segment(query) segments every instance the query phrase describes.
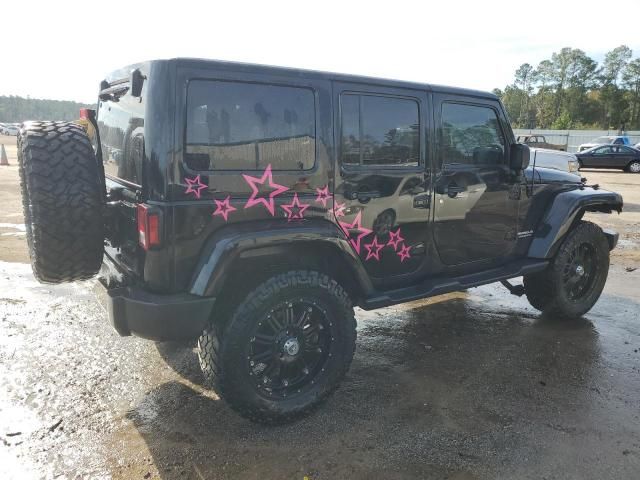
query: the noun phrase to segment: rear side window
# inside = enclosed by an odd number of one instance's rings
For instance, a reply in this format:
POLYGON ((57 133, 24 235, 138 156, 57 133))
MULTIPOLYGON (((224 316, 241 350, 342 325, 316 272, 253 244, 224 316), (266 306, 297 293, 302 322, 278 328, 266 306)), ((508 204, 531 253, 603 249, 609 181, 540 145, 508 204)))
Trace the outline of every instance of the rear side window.
POLYGON ((443 165, 463 164, 480 166, 485 165, 498 165, 505 163, 505 142, 499 122, 496 111, 489 107, 452 103, 443 103, 442 108, 441 150, 443 165))
POLYGON ((420 150, 419 106, 415 100, 384 96, 349 94, 342 94, 341 99, 341 163, 346 165, 381 166, 415 166, 419 164, 420 150))
POLYGON ((140 98, 135 98, 127 93, 115 101, 100 101, 98 111, 97 121, 100 134, 101 148, 105 174, 112 178, 119 179, 140 186, 142 182, 142 170, 144 155, 144 105, 143 101, 146 97, 146 81, 140 98))
POLYGON ((186 146, 186 160, 189 167, 196 170, 262 170, 270 164, 273 170, 308 170, 314 166, 316 149, 315 96, 311 89, 261 84, 220 81, 196 80, 189 83, 187 101, 186 146))

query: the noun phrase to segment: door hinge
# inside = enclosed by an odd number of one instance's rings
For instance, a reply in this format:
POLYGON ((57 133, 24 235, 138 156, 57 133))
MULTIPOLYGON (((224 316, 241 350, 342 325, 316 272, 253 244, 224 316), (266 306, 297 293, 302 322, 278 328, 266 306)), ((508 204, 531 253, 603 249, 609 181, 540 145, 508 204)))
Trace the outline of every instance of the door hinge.
POLYGON ((509 199, 512 200, 520 200, 521 196, 521 186, 518 182, 517 184, 513 184, 510 186, 509 193, 509 199))

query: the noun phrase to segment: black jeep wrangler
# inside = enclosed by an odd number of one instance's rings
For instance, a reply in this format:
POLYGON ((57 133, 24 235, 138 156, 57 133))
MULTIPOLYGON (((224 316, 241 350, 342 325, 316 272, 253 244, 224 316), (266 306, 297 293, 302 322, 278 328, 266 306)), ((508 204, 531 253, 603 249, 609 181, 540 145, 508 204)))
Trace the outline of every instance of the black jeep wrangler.
POLYGON ((534 307, 553 317, 577 317, 589 311, 602 292, 617 235, 582 219, 584 213, 622 211, 622 196, 589 185, 576 175, 530 166, 529 147, 516 143, 503 106, 493 94, 454 88, 262 66, 189 59, 149 61, 116 71, 101 83, 98 110, 89 114, 90 128, 63 122, 26 122, 20 130, 19 151, 25 219, 34 274, 41 282, 56 283, 91 278, 100 271, 100 280, 108 290, 110 319, 118 333, 156 340, 196 339, 201 368, 218 393, 242 415, 260 422, 291 420, 311 410, 337 387, 353 359, 356 334, 353 306, 372 309, 499 281, 516 294, 525 294, 534 307), (523 285, 513 285, 506 280, 523 276, 523 285))

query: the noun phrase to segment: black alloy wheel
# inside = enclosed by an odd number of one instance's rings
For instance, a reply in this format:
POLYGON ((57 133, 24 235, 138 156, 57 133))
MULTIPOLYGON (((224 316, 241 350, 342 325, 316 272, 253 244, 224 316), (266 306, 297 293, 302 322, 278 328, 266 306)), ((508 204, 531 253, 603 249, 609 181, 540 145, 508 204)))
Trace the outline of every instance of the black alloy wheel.
POLYGON ((341 285, 324 273, 311 270, 297 270, 275 275, 258 286, 243 299, 220 307, 221 312, 228 311, 229 318, 216 318, 198 340, 198 354, 204 377, 234 410, 253 421, 270 424, 288 422, 309 413, 336 389, 347 372, 354 355, 356 336, 356 324, 351 300, 341 285))
POLYGON ((282 302, 274 307, 263 319, 256 324, 248 345, 246 369, 254 384, 257 392, 270 398, 282 398, 299 393, 307 386, 313 384, 316 377, 325 367, 329 357, 333 338, 333 323, 324 308, 311 298, 298 298, 294 300, 282 302))
POLYGON ((590 222, 580 220, 567 235, 550 265, 543 271, 524 276, 525 293, 530 304, 544 313, 559 319, 568 318, 577 318, 586 313, 594 306, 602 292, 608 275, 609 263, 609 244, 601 228, 590 222))
POLYGON ((563 283, 568 298, 572 301, 578 301, 591 289, 595 275, 595 253, 593 247, 587 243, 582 243, 574 248, 569 254, 569 257, 565 266, 563 274, 563 283))

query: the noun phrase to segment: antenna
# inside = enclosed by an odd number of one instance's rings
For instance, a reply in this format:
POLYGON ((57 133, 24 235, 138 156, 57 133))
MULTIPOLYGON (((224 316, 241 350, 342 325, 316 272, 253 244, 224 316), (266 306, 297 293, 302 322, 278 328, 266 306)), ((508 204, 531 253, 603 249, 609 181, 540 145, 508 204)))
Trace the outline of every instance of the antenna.
POLYGON ((536 163, 537 153, 537 149, 535 149, 534 154, 533 162, 532 175, 530 187, 530 194, 534 193, 533 192, 535 178, 536 170, 536 163))

